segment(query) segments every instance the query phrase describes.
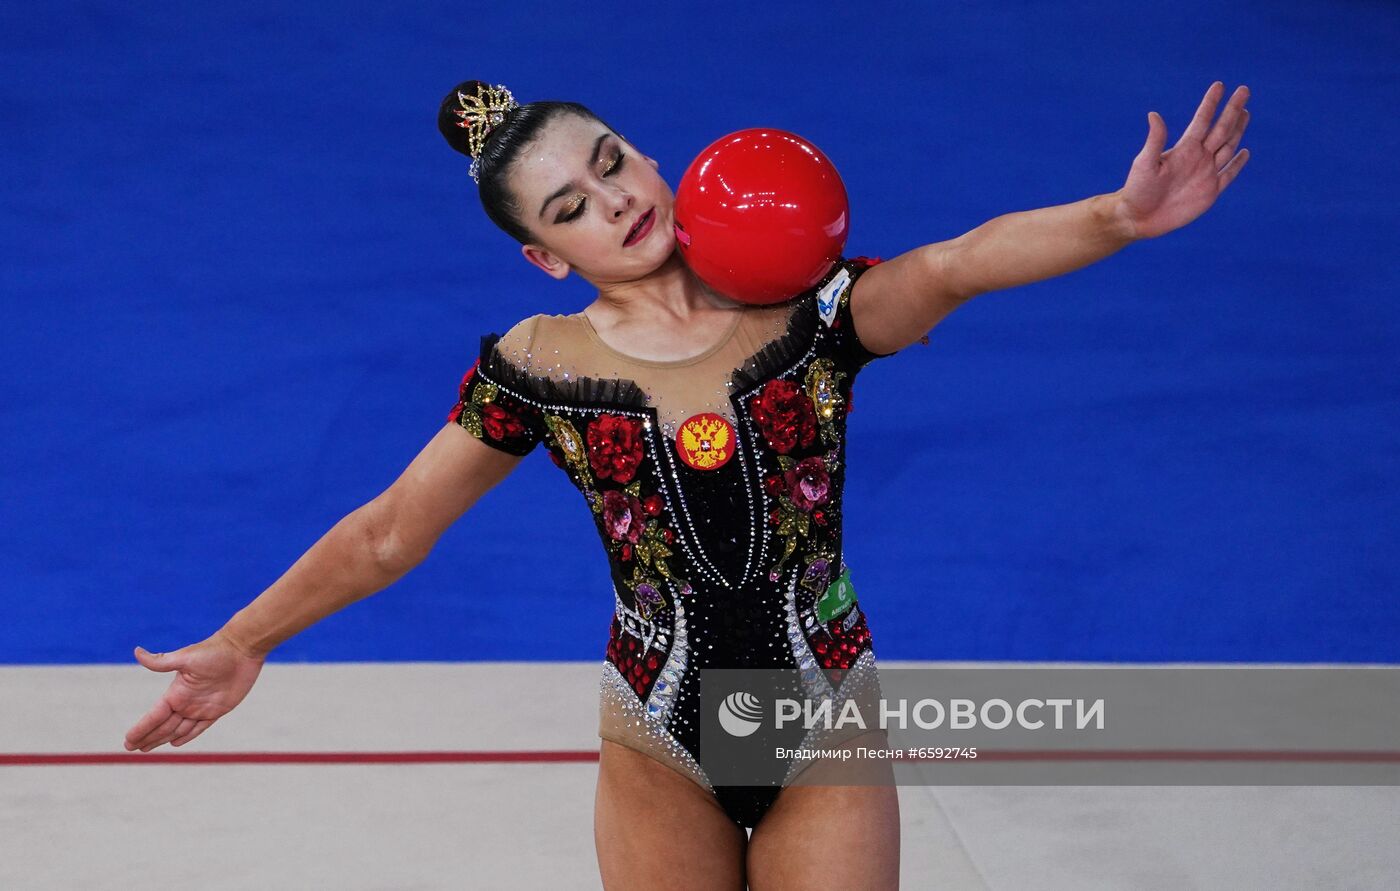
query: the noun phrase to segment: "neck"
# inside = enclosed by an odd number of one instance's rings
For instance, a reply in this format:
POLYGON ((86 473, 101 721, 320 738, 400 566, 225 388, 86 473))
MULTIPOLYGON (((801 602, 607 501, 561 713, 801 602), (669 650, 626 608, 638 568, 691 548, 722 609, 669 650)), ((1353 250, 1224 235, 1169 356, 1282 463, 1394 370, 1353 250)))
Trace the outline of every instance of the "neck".
POLYGON ((709 288, 685 263, 678 246, 663 264, 643 278, 634 281, 617 283, 599 283, 596 303, 603 304, 623 315, 634 317, 667 316, 682 319, 717 308, 732 306, 733 302, 709 288))

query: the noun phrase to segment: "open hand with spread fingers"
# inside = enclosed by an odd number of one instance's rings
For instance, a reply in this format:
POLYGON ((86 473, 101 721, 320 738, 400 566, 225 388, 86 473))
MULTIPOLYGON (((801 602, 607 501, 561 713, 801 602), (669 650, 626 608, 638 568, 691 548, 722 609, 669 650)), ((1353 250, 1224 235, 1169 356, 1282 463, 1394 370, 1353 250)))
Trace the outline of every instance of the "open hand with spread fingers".
POLYGON ((1181 227, 1203 214, 1238 174, 1249 158, 1249 149, 1236 150, 1250 117, 1245 105, 1250 95, 1247 85, 1239 85, 1212 126, 1216 109, 1225 86, 1218 80, 1209 87, 1189 125, 1172 148, 1162 151, 1168 132, 1161 115, 1149 111, 1149 132, 1145 145, 1133 161, 1127 180, 1120 190, 1118 212, 1134 238, 1151 238, 1181 227))
POLYGON ((244 699, 256 680, 265 661, 263 655, 247 652, 219 632, 207 639, 172 652, 153 654, 138 646, 135 653, 138 662, 154 672, 177 672, 169 687, 156 704, 125 735, 125 748, 129 751, 148 751, 168 742, 176 748, 197 737, 217 719, 231 710, 244 699))

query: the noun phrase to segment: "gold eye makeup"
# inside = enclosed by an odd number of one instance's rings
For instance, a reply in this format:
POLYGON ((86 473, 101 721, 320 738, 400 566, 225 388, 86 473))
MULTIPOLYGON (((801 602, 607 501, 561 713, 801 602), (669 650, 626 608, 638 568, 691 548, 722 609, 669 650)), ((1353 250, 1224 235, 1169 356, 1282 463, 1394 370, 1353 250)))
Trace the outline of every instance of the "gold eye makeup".
MULTIPOLYGON (((586 197, 580 199, 566 208, 565 214, 556 219, 556 222, 569 222, 581 216, 587 201, 586 197)), ((609 167, 604 171, 603 176, 611 176, 623 167, 626 155, 620 151, 612 159, 609 167)))

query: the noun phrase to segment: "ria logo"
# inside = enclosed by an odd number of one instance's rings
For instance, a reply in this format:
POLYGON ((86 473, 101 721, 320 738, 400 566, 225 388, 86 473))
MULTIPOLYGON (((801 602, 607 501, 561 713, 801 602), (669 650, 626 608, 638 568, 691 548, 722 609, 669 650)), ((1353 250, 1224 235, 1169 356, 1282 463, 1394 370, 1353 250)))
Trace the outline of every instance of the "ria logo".
POLYGON ((760 725, 762 714, 760 700, 748 692, 740 691, 729 694, 720 704, 718 714, 721 726, 731 735, 737 737, 746 737, 756 731, 760 725))

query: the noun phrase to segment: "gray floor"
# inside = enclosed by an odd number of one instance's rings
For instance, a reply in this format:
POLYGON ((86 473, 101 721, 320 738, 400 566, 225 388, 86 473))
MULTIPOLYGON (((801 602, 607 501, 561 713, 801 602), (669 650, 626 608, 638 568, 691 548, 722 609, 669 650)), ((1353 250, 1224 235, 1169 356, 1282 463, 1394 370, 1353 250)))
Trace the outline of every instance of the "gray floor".
MULTIPOLYGON (((131 665, 0 668, 0 753, 110 753, 132 758, 131 765, 0 766, 0 889, 124 889, 148 885, 219 889, 274 888, 397 889, 492 888, 598 889, 591 823, 596 764, 142 765, 121 747, 125 731, 155 701, 170 679, 131 665)), ((1230 786, 901 786, 903 888, 913 889, 1387 889, 1400 887, 1400 787, 1230 786)), ((409 664, 269 665, 247 701, 189 746, 159 753, 503 749, 596 749, 596 664, 409 664)))

